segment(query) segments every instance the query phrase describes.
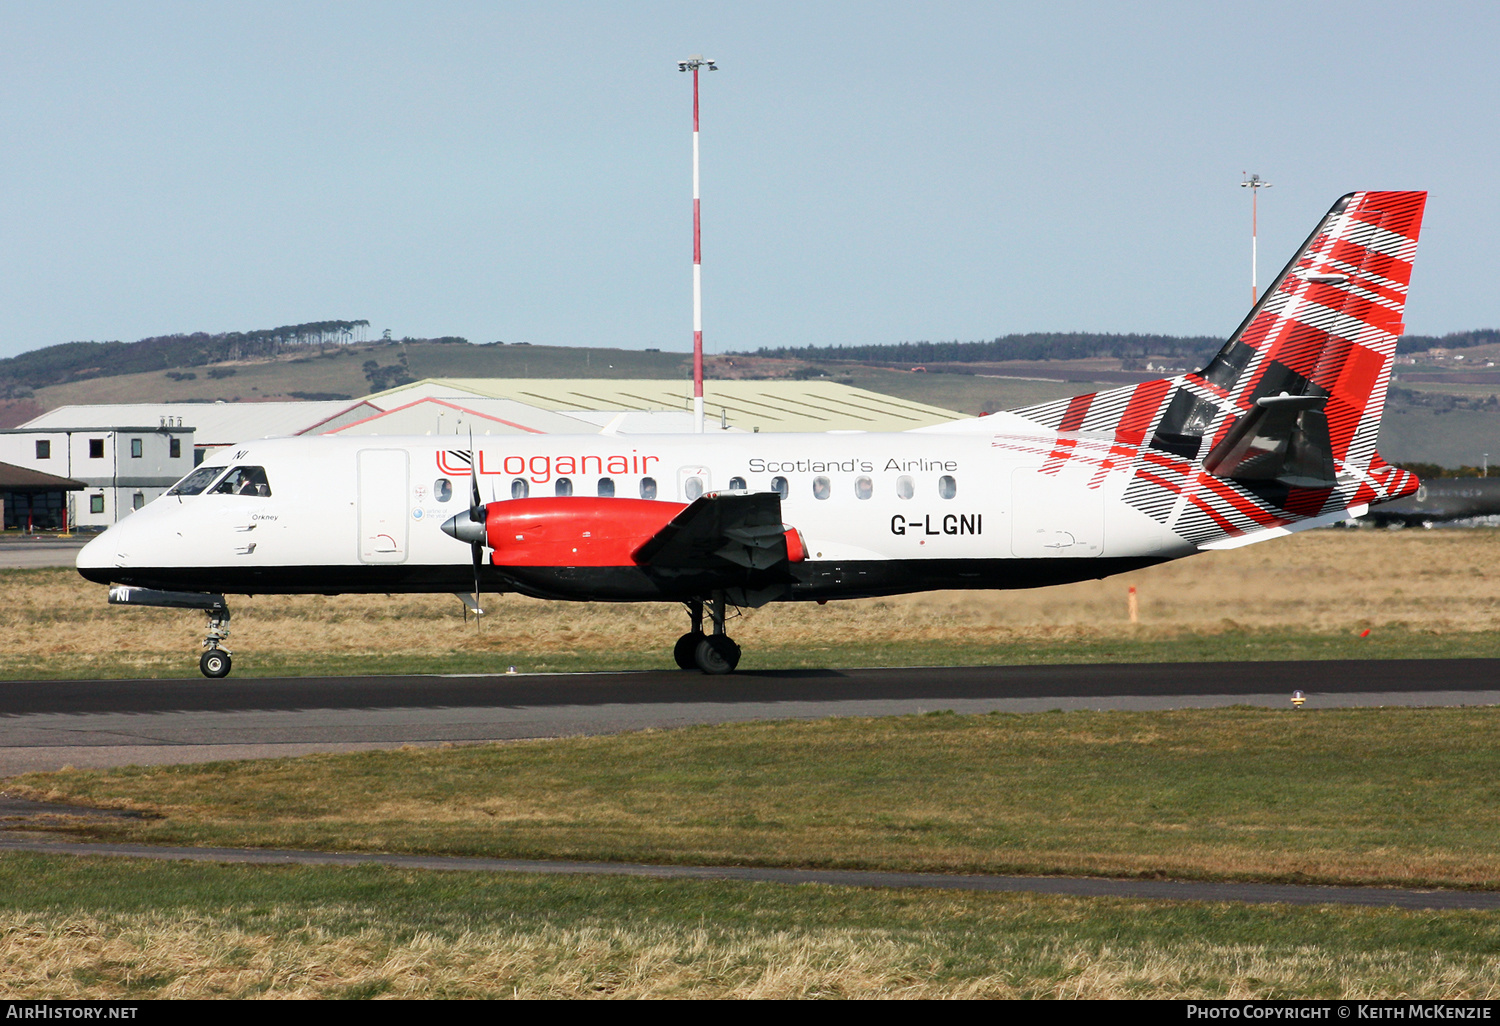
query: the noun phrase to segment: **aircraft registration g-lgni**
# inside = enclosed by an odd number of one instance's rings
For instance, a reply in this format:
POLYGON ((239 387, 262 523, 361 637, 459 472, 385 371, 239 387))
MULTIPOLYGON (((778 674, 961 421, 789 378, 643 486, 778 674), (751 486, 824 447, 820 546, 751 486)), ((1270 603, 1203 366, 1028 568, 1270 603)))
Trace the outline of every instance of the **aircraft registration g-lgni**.
POLYGON ((1357 192, 1338 200, 1214 359, 1201 371, 916 431, 872 433, 615 436, 272 438, 220 450, 159 498, 84 546, 76 566, 90 581, 111 584, 111 602, 204 609, 210 616, 200 667, 211 678, 230 671, 225 594, 455 592, 475 609, 481 592, 508 591, 559 600, 683 602, 691 625, 674 647, 677 664, 709 673, 732 672, 741 652, 725 631, 725 610, 783 600, 827 600, 945 589, 1028 588, 1103 577, 1211 549, 1230 548, 1360 516, 1370 505, 1416 492, 1417 477, 1380 459, 1376 442, 1425 202, 1424 192, 1357 192))

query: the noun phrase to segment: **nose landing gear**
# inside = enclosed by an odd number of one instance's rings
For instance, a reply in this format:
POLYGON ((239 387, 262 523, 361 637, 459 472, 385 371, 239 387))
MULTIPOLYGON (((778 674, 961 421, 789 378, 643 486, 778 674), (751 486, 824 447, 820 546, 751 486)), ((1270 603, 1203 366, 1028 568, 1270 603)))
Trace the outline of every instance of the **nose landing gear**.
POLYGON ((200 659, 200 669, 205 677, 216 679, 225 677, 229 674, 232 664, 231 654, 223 649, 213 648, 203 654, 200 659))
POLYGON ((230 614, 222 594, 166 591, 130 586, 116 585, 111 587, 108 600, 111 604, 138 605, 173 608, 199 609, 208 612, 208 630, 203 645, 205 650, 200 659, 200 671, 210 679, 223 678, 229 674, 232 664, 231 654, 219 644, 228 637, 230 614))
POLYGON ((725 600, 723 591, 714 591, 709 601, 709 611, 712 622, 712 634, 706 635, 703 631, 704 603, 702 599, 693 599, 686 603, 691 621, 691 630, 679 638, 674 647, 674 659, 681 669, 696 668, 708 675, 721 675, 733 672, 741 658, 741 648, 725 632, 725 600))
POLYGON ((200 659, 200 670, 204 676, 213 679, 227 677, 232 667, 232 659, 229 651, 220 647, 220 642, 226 639, 229 633, 228 625, 230 614, 226 604, 208 610, 209 616, 207 635, 203 643, 205 650, 200 659))

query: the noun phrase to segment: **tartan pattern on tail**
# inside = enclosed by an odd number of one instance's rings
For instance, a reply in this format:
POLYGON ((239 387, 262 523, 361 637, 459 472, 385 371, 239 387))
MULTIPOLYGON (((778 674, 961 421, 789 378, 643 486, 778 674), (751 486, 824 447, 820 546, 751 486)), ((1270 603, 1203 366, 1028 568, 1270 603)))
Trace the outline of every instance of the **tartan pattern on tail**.
MULTIPOLYGON (((1384 463, 1375 448, 1408 290, 1426 192, 1371 192, 1353 193, 1337 202, 1212 362, 1200 372, 1042 404, 1013 411, 1057 435, 1046 447, 1042 472, 1056 474, 1065 465, 1083 462, 1094 467, 1089 486, 1100 487, 1109 474, 1127 474, 1124 500, 1189 542, 1200 543, 1281 526, 1413 493, 1419 485, 1416 475, 1384 463), (1273 494, 1203 472, 1201 459, 1260 398, 1285 394, 1323 397, 1338 482, 1331 488, 1289 488, 1273 494), (1181 423, 1163 424, 1169 409, 1185 412, 1196 428, 1186 444, 1197 447, 1197 458, 1182 455, 1181 423)), ((995 447, 1034 455, 1038 441, 1011 433, 994 439, 995 447)))

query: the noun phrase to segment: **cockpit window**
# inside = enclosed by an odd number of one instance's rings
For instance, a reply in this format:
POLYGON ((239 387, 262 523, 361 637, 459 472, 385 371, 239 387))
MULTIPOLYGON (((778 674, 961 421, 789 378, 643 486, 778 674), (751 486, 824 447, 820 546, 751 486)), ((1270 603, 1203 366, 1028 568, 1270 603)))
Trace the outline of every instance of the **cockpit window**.
POLYGON ((256 466, 240 466, 231 470, 212 490, 212 494, 228 494, 264 497, 270 496, 271 492, 264 469, 256 466))
POLYGON ((166 494, 170 496, 186 496, 197 495, 203 492, 225 469, 221 466, 216 467, 200 467, 194 470, 174 485, 166 494))

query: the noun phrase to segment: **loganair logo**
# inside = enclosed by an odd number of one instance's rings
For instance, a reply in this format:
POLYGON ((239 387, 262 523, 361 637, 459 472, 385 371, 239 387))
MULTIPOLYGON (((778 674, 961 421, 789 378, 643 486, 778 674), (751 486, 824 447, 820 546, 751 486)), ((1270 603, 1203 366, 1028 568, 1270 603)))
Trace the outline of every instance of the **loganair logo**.
POLYGON ((628 453, 568 455, 526 455, 520 454, 488 455, 480 449, 477 454, 478 462, 475 468, 475 453, 470 450, 439 450, 436 454, 437 468, 446 475, 468 476, 472 467, 482 476, 528 477, 533 483, 544 484, 556 477, 599 475, 649 475, 660 472, 661 457, 642 454, 633 449, 628 453))

